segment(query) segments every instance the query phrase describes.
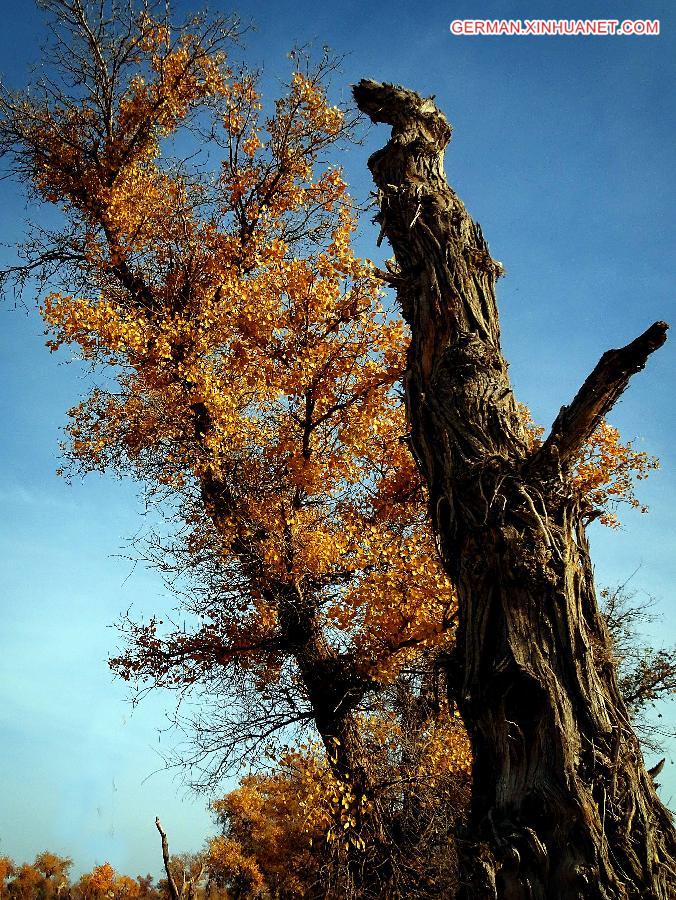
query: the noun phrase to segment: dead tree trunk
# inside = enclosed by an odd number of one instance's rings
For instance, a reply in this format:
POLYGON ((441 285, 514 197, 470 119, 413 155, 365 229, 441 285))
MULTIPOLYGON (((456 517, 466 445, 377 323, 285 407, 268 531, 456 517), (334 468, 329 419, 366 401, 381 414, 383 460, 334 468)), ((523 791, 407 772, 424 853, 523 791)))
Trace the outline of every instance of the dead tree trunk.
POLYGON ((563 407, 543 447, 530 452, 502 356, 494 286, 501 267, 491 257, 480 230, 446 181, 442 158, 452 130, 433 102, 405 89, 363 80, 353 89, 358 106, 374 121, 392 125, 392 140, 368 160, 379 197, 381 231, 394 249, 398 269, 391 278, 412 333, 405 380, 412 447, 429 489, 431 513, 443 561, 459 592, 460 620, 457 648, 458 701, 472 740, 474 758, 471 827, 460 847, 464 898, 652 898, 662 900, 676 896, 676 835, 669 814, 657 797, 619 692, 609 637, 597 605, 584 523, 591 511, 574 489, 570 469, 577 451, 647 359, 665 341, 667 325, 659 321, 626 347, 606 352, 569 407, 563 407))
POLYGON ((158 816, 155 820, 156 827, 161 838, 163 860, 165 871, 167 878, 167 885, 171 900, 181 900, 182 891, 179 893, 175 880, 171 871, 170 858, 167 835, 162 826, 158 816))

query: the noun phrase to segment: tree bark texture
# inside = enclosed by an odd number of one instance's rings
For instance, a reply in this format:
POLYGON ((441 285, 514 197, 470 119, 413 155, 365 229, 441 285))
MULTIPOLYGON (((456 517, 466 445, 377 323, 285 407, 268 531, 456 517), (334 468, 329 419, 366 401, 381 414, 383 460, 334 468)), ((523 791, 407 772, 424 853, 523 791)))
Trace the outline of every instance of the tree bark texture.
POLYGON ((592 510, 574 488, 570 470, 577 452, 647 358, 665 341, 667 325, 659 321, 626 347, 606 352, 569 407, 563 407, 541 449, 531 450, 511 387, 501 347, 494 285, 502 267, 492 259, 480 229, 446 181, 442 158, 452 130, 433 102, 405 89, 364 79, 354 87, 355 102, 372 120, 393 126, 391 140, 368 160, 378 192, 380 230, 393 247, 397 265, 390 277, 412 333, 405 382, 411 445, 429 490, 430 509, 441 557, 458 590, 460 612, 455 668, 457 700, 471 737, 474 757, 471 825, 459 844, 464 898, 562 898, 676 898, 676 832, 648 774, 618 687, 610 638, 597 606, 585 522, 592 510))

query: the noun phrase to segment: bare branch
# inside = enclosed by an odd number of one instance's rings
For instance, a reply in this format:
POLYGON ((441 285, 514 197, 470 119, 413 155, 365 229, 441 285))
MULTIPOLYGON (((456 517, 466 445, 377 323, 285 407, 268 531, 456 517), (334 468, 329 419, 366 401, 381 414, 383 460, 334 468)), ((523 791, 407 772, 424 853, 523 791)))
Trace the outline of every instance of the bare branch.
POLYGON ((167 836, 158 817, 156 817, 155 822, 158 831, 161 837, 163 859, 168 885, 172 900, 180 900, 180 895, 178 890, 170 868, 170 860, 167 836))
POLYGON ((552 426, 551 433, 537 453, 533 462, 535 467, 539 461, 549 459, 555 447, 562 466, 570 464, 582 445, 590 437, 603 417, 610 411, 626 388, 631 376, 644 368, 649 356, 664 344, 669 325, 659 320, 649 327, 646 331, 625 347, 607 351, 581 387, 571 404, 562 408, 552 426))

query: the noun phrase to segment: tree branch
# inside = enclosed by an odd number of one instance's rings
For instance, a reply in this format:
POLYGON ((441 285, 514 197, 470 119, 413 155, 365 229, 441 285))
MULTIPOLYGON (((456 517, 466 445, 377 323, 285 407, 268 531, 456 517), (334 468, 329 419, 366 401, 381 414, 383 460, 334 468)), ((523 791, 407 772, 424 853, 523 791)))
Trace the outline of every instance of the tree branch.
POLYGON ((603 417, 610 411, 626 388, 631 376, 644 368, 649 356, 664 344, 669 325, 662 321, 657 321, 642 334, 623 348, 607 350, 578 392, 571 404, 562 408, 554 422, 549 436, 534 457, 533 463, 536 468, 539 461, 549 460, 555 447, 562 467, 569 465, 583 444, 592 434, 603 417))
POLYGON ((167 836, 158 817, 156 817, 155 822, 158 831, 161 837, 163 859, 168 885, 172 900, 180 900, 180 895, 178 890, 169 865, 170 860, 167 836))

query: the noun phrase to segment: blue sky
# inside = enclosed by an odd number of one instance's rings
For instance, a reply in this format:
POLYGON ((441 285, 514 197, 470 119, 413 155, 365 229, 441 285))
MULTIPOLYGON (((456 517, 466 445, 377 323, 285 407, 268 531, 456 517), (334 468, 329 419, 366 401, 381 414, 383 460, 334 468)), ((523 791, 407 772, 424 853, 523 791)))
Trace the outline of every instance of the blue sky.
MULTIPOLYGON (((449 178, 483 228, 493 254, 508 270, 499 287, 504 347, 518 395, 546 425, 571 398, 604 349, 626 343, 660 317, 674 323, 674 193, 676 14, 667 2, 464 2, 268 2, 232 7, 258 26, 247 38, 245 55, 252 66, 264 66, 264 83, 271 91, 288 70, 287 50, 310 40, 348 55, 336 83, 337 96, 362 76, 394 81, 435 96, 455 128, 446 163, 449 178), (660 18, 660 37, 547 38, 457 37, 448 32, 452 18, 660 18)), ((157 770, 170 736, 157 736, 167 705, 162 697, 151 698, 132 714, 122 685, 111 680, 105 661, 116 640, 110 625, 130 603, 141 612, 170 606, 159 579, 119 557, 124 539, 139 531, 141 508, 131 484, 97 476, 70 487, 57 477, 59 429, 85 386, 76 366, 48 353, 31 295, 26 295, 27 312, 6 301, 0 308, 0 460, 0 553, 3 569, 0 612, 0 853, 26 860, 45 848, 74 856, 77 872, 107 860, 122 872, 159 872, 160 855, 152 820, 161 815, 175 851, 199 849, 212 824, 203 799, 190 797, 173 774, 157 770)), ((626 514, 622 532, 591 528, 598 584, 622 582, 639 566, 633 585, 656 596, 664 621, 652 628, 655 645, 676 643, 676 607, 672 587, 676 580, 676 421, 672 397, 676 356, 675 334, 634 380, 611 418, 625 436, 662 460, 662 470, 639 488, 651 508, 650 515, 626 514)), ((43 36, 41 14, 30 5, 1 1, 0 72, 11 87, 26 84, 43 36)), ((366 156, 386 139, 386 130, 372 128, 364 143, 341 158, 356 197, 365 198, 370 188, 366 156)), ((3 182, 0 209, 0 241, 10 246, 20 240, 27 210, 20 191, 3 182)), ((666 765, 662 794, 676 806, 676 765, 666 765)), ((366 226, 360 250, 375 254, 375 232, 366 226)), ((177 2, 179 13, 197 5, 177 2)), ((232 9, 213 1, 213 10, 232 9)))

